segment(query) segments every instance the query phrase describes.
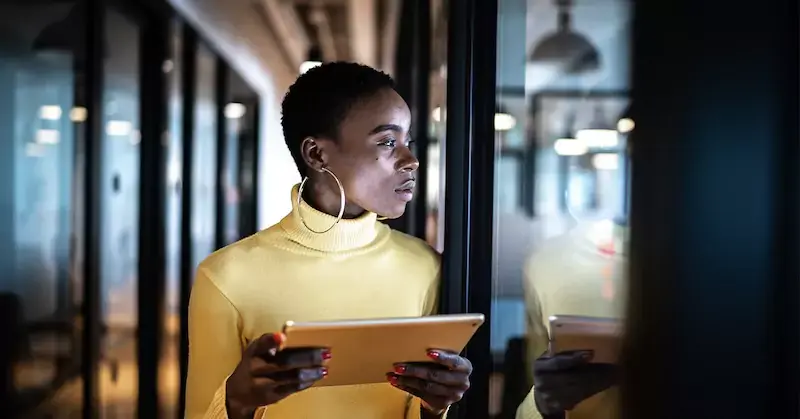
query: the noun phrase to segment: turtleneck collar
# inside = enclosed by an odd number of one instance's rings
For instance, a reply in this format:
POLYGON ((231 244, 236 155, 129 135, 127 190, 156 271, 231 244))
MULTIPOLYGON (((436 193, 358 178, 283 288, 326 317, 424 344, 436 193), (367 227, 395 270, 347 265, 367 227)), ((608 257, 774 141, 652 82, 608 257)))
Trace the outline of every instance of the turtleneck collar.
POLYGON ((291 213, 281 221, 281 226, 291 240, 305 247, 324 252, 336 252, 352 250, 366 246, 373 242, 377 238, 379 230, 376 213, 368 212, 354 219, 342 219, 329 231, 320 234, 312 232, 305 225, 316 231, 324 231, 334 224, 336 217, 327 214, 313 208, 303 200, 298 204, 299 183, 292 188, 291 196, 293 209, 291 213))

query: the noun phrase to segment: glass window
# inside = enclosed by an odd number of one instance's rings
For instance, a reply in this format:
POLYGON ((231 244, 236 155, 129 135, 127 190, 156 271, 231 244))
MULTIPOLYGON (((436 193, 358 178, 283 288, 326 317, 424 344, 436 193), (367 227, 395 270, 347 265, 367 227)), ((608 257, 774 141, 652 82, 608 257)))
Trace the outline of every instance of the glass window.
POLYGON ((445 160, 446 106, 447 60, 447 37, 448 27, 447 22, 448 0, 434 0, 430 2, 431 12, 431 60, 432 68, 429 78, 430 105, 431 113, 429 131, 428 167, 421 169, 427 171, 427 196, 425 202, 427 215, 425 237, 427 242, 439 251, 443 251, 443 224, 439 220, 444 214, 445 160))
MULTIPOLYGON (((572 315, 619 319, 623 311, 625 286, 627 222, 627 159, 625 134, 633 128, 633 122, 627 119, 629 76, 630 3, 626 0, 579 2, 543 0, 500 0, 498 21, 497 98, 495 118, 495 232, 491 349, 496 363, 492 383, 492 417, 514 417, 516 407, 535 409, 534 405, 523 403, 532 385, 532 362, 548 349, 549 316, 572 315)), ((569 417, 614 418, 613 389, 579 406, 569 417), (599 414, 583 417, 587 408, 599 414)))
POLYGON ((82 169, 82 145, 86 110, 79 101, 84 95, 81 79, 84 48, 79 20, 86 9, 73 2, 44 1, 40 2, 11 1, 0 4, 0 139, 0 180, 0 267, 0 322, 8 340, 0 348, 0 369, 6 374, 0 387, 0 401, 4 411, 24 417, 36 414, 31 411, 62 384, 67 381, 68 393, 77 395, 42 415, 57 410, 63 414, 78 414, 82 411, 81 401, 82 381, 79 376, 81 356, 80 312, 82 301, 82 274, 83 216, 82 207, 84 180, 79 174, 82 169))
POLYGON ((164 418, 176 418, 178 414, 178 406, 180 387, 179 353, 180 339, 180 265, 182 167, 183 102, 181 72, 183 67, 181 59, 182 51, 181 25, 174 22, 170 26, 170 59, 164 63, 163 69, 167 73, 168 93, 168 129, 165 201, 166 227, 166 282, 163 360, 159 370, 159 390, 160 404, 165 410, 164 418))
POLYGON ((217 166, 217 122, 216 77, 216 57, 212 51, 201 42, 198 46, 196 62, 197 79, 196 84, 196 97, 194 113, 193 165, 192 170, 193 181, 192 186, 192 241, 193 263, 195 267, 215 249, 217 166))
POLYGON ((100 389, 101 417, 134 416, 138 395, 138 379, 136 333, 138 322, 138 242, 140 147, 140 121, 139 50, 140 28, 125 16, 113 10, 106 10, 106 42, 103 95, 101 181, 101 232, 100 237, 101 259, 101 287, 103 331, 100 376, 100 389))
POLYGON ((256 143, 257 139, 255 121, 257 117, 257 109, 258 97, 249 86, 233 69, 229 69, 228 74, 225 111, 225 151, 224 166, 222 171, 224 196, 224 244, 229 244, 255 232, 255 187, 256 143))

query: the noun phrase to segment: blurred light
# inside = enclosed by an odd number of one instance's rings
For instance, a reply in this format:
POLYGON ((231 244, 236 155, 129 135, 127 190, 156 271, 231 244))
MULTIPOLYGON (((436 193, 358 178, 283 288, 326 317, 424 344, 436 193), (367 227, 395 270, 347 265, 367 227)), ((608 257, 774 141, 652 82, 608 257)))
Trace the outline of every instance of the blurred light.
POLYGON ((441 122, 441 117, 442 111, 440 107, 437 107, 433 109, 432 114, 432 119, 436 122, 441 122))
POLYGON ((505 113, 496 113, 494 116, 494 127, 496 131, 507 131, 515 127, 516 123, 515 117, 509 114, 505 113))
POLYGON ((138 145, 141 141, 141 133, 139 130, 135 129, 134 130, 133 129, 129 138, 131 145, 138 145))
POLYGON ((105 130, 107 135, 112 136, 126 136, 130 135, 133 129, 132 123, 127 121, 117 120, 111 120, 107 122, 105 130))
POLYGON ((612 148, 618 146, 619 142, 618 133, 615 129, 581 129, 576 134, 576 139, 583 143, 590 148, 612 148))
POLYGON ((618 158, 618 154, 614 153, 600 153, 593 156, 592 163, 595 168, 599 170, 617 170, 619 166, 618 158))
POLYGON ((36 143, 26 143, 26 155, 30 157, 41 157, 44 155, 45 151, 44 145, 36 143))
POLYGON ((165 60, 163 63, 162 67, 162 71, 165 73, 167 73, 171 72, 174 68, 174 64, 172 60, 165 60))
POLYGON ((306 61, 301 64, 300 69, 300 74, 303 74, 315 67, 322 65, 322 61, 306 61))
POLYGON ((60 133, 58 130, 50 129, 38 129, 36 135, 35 142, 39 144, 55 144, 59 143, 60 137, 60 133))
POLYGON ((62 115, 62 110, 60 106, 54 105, 45 105, 40 108, 40 118, 44 120, 59 120, 62 115))
POLYGON ((628 133, 632 131, 635 127, 635 122, 630 118, 623 118, 618 121, 617 126, 617 131, 624 134, 624 133, 628 133))
POLYGON ((558 155, 567 156, 577 156, 585 154, 588 152, 588 147, 582 142, 575 139, 563 138, 555 141, 554 146, 555 151, 558 155))
POLYGON ((86 120, 88 113, 86 107, 75 107, 70 110, 70 120, 77 123, 83 122, 86 120))
POLYGON ((225 118, 230 119, 236 119, 240 118, 244 116, 246 112, 246 108, 242 103, 231 102, 226 105, 224 109, 224 114, 225 118))

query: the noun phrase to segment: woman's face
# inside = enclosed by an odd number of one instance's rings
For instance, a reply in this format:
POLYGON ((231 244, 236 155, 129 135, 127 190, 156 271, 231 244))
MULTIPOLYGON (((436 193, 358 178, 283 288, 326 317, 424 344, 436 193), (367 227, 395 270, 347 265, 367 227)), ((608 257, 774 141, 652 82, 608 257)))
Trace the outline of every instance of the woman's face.
POLYGON ((326 201, 338 210, 339 202, 338 186, 330 176, 318 171, 325 166, 336 175, 343 185, 347 201, 345 212, 347 216, 356 216, 367 210, 386 217, 397 218, 403 214, 407 203, 412 199, 415 186, 415 173, 420 163, 409 148, 410 112, 404 100, 392 89, 384 89, 368 99, 364 100, 352 107, 340 125, 338 141, 320 138, 305 141, 303 151, 315 172, 315 194, 328 196, 316 196, 322 205, 326 201))

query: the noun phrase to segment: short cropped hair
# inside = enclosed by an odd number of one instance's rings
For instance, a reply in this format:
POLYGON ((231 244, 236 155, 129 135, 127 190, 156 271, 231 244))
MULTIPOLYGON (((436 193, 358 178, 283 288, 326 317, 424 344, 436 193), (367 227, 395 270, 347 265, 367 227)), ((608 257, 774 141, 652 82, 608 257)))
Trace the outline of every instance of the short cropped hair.
POLYGON ((284 138, 301 175, 306 176, 307 168, 301 154, 301 145, 305 138, 323 136, 338 141, 340 125, 352 107, 362 101, 370 98, 383 89, 395 89, 395 82, 389 75, 365 65, 347 62, 330 62, 311 69, 300 76, 288 90, 282 102, 282 116, 281 120, 284 138))

